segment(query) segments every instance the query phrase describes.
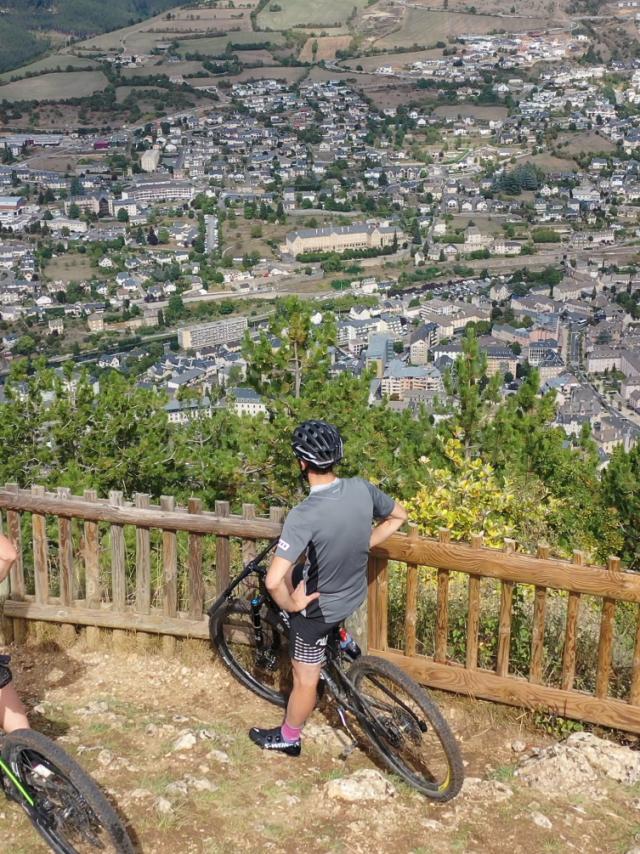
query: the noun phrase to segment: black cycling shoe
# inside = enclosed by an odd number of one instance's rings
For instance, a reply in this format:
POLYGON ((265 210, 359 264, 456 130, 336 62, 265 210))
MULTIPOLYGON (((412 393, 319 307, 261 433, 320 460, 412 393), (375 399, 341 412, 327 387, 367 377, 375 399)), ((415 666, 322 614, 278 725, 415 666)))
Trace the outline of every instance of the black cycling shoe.
POLYGON ((287 742, 282 736, 280 727, 269 729, 262 729, 255 727, 249 731, 249 736, 253 742, 263 749, 277 751, 292 756, 299 756, 301 752, 301 739, 294 742, 287 742))

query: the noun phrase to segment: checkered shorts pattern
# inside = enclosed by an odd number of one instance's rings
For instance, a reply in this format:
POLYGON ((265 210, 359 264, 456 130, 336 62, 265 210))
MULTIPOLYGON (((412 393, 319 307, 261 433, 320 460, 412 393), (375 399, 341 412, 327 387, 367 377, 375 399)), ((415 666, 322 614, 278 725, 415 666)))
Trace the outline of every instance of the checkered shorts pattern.
POLYGON ((324 663, 325 659, 325 654, 327 639, 327 635, 318 639, 315 644, 310 644, 306 642, 296 633, 294 640, 293 649, 293 659, 299 662, 312 665, 320 665, 324 663))

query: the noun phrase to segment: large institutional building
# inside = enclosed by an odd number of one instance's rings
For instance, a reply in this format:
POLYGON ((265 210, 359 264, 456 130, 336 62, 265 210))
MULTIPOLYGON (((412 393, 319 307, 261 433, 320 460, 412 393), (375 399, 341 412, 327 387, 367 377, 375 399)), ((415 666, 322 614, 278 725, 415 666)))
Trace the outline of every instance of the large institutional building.
POLYGON ((335 226, 313 229, 306 229, 290 232, 286 235, 286 241, 281 248, 282 253, 294 256, 310 252, 336 252, 341 253, 348 250, 379 249, 392 245, 395 240, 400 241, 404 239, 404 234, 396 225, 381 224, 356 223, 352 225, 340 227, 335 226))
POLYGON ((178 341, 180 348, 186 350, 213 346, 240 340, 248 327, 247 317, 233 317, 228 319, 206 323, 178 329, 178 341))

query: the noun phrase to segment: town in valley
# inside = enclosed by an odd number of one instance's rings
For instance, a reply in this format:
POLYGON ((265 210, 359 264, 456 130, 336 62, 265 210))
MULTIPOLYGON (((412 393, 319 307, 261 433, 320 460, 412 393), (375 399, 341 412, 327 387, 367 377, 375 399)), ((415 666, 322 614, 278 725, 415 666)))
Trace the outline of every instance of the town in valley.
POLYGON ((246 416, 268 416, 269 403, 248 383, 243 341, 266 333, 277 304, 291 296, 311 307, 313 324, 334 316, 337 334, 331 349, 331 376, 347 372, 370 379, 370 405, 447 417, 447 374, 454 370, 468 330, 474 331, 490 377, 499 373, 501 396, 513 395, 532 370, 538 370, 541 391, 556 393, 556 422, 572 443, 589 430, 605 468, 615 446, 634 447, 640 434, 640 53, 637 49, 640 7, 636 2, 466 5, 397 0, 327 4, 313 10, 293 0, 232 2, 221 0, 176 6, 122 29, 54 42, 38 59, 0 74, 0 369, 6 378, 17 360, 42 358, 59 372, 71 361, 75 375, 87 369, 97 384, 105 371, 120 371, 165 394, 168 418, 178 426, 224 406, 246 416))

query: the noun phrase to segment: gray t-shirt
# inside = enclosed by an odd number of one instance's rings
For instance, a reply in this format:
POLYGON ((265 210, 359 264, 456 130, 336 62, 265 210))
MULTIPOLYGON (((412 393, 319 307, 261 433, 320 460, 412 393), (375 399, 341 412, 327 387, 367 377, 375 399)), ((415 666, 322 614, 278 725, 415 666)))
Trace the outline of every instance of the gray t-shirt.
POLYGON ((372 521, 389 517, 395 504, 394 500, 372 484, 361 478, 338 479, 329 485, 312 491, 306 500, 291 510, 286 519, 275 554, 294 563, 305 557, 304 573, 307 595, 320 590, 320 598, 309 605, 302 614, 310 619, 321 619, 328 623, 339 623, 356 610, 365 599, 367 588, 367 565, 372 521))

